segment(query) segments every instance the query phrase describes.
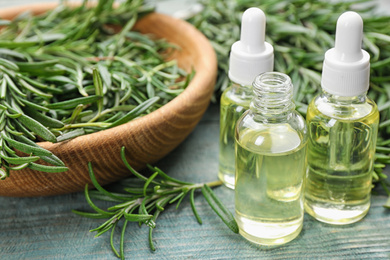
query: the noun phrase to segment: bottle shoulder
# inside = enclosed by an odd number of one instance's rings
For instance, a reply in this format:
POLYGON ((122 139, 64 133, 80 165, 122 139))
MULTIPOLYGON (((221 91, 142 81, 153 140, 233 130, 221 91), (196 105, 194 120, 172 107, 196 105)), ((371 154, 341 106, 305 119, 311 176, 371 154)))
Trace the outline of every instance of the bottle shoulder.
POLYGON ((222 93, 221 98, 221 106, 234 104, 235 105, 240 105, 248 108, 251 101, 253 97, 253 93, 252 86, 241 85, 236 83, 232 82, 226 90, 222 93))
POLYGON ((249 109, 242 115, 237 124, 241 127, 257 129, 257 128, 261 129, 265 127, 270 128, 278 127, 281 124, 286 124, 293 125, 293 128, 297 128, 297 130, 304 129, 306 126, 306 122, 304 117, 299 113, 296 110, 290 111, 283 116, 274 118, 265 116, 261 114, 255 112, 249 109))
POLYGON ((240 119, 237 124, 236 139, 239 144, 254 152, 268 154, 277 154, 286 153, 300 149, 307 143, 307 128, 305 120, 300 114, 295 111, 292 111, 289 117, 284 121, 276 123, 265 122, 256 118, 256 114, 249 110, 240 119))
POLYGON ((321 118, 326 120, 334 119, 340 121, 345 121, 349 122, 354 121, 369 121, 376 124, 379 120, 379 113, 378 108, 376 104, 373 100, 368 97, 365 97, 362 102, 352 102, 350 103, 336 102, 332 100, 323 95, 319 94, 309 104, 306 117, 308 121, 314 120, 315 118, 318 120, 321 118))

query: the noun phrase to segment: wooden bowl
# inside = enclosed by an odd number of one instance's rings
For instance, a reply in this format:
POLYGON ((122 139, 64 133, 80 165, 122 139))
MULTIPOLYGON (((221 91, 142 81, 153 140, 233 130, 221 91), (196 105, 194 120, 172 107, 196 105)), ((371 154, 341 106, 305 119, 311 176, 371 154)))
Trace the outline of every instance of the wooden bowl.
MULTIPOLYGON (((114 128, 79 137, 69 141, 58 143, 41 142, 39 145, 49 150, 63 160, 69 170, 62 173, 45 173, 27 169, 11 172, 10 177, 0 181, 0 196, 26 197, 55 195, 81 191, 90 180, 86 164, 91 161, 99 183, 103 185, 130 176, 120 157, 120 150, 122 146, 126 147, 127 159, 136 170, 145 167, 145 163, 153 163, 164 157, 184 140, 198 123, 207 108, 213 92, 217 71, 217 62, 215 53, 209 41, 195 28, 187 22, 157 13, 152 13, 143 18, 136 24, 135 29, 145 33, 151 33, 160 38, 164 38, 180 47, 173 56, 179 61, 179 66, 189 72, 194 68, 196 73, 186 90, 170 102, 152 113, 114 128)), ((0 10, 0 17, 4 19, 11 19, 22 12, 29 10, 36 15, 40 14, 54 8, 57 4, 36 4, 9 8, 0 10)))

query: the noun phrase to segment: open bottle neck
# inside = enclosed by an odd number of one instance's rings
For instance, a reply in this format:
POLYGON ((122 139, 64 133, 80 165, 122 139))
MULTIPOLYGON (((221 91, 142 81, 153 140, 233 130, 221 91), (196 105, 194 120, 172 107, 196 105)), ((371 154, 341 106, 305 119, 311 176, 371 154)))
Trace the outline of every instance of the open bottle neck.
POLYGON ((293 86, 290 78, 286 75, 282 73, 274 72, 267 72, 257 76, 253 84, 253 92, 254 96, 252 100, 250 108, 252 112, 261 117, 268 120, 275 120, 287 117, 289 115, 294 111, 295 105, 292 100, 293 94, 293 86))

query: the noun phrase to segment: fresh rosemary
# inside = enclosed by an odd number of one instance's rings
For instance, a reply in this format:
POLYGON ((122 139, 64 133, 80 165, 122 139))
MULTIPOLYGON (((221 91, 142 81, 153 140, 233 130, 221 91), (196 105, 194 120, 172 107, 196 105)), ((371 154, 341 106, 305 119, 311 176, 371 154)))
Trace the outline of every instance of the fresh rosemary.
POLYGON ((380 122, 373 176, 374 183, 379 183, 389 196, 389 206, 390 204, 390 184, 383 170, 390 161, 390 29, 390 16, 378 13, 375 9, 375 3, 369 0, 335 1, 279 0, 228 0, 224 1, 214 0, 199 0, 205 7, 202 12, 187 19, 208 37, 217 53, 219 70, 214 99, 218 98, 221 93, 228 85, 228 58, 231 45, 239 39, 241 18, 243 12, 249 7, 259 7, 264 11, 267 17, 267 41, 273 44, 275 51, 275 70, 289 75, 292 79, 294 86, 294 100, 300 113, 306 115, 307 105, 320 90, 322 65, 325 51, 334 46, 335 25, 339 15, 347 10, 356 10, 363 16, 365 33, 362 46, 371 54, 371 76, 370 89, 368 94, 378 105, 380 113, 380 122))
POLYGON ((131 30, 138 19, 154 9, 145 5, 142 0, 132 0, 124 1, 117 7, 113 7, 114 0, 98 0, 96 7, 88 7, 89 1, 85 0, 79 7, 69 7, 62 5, 38 17, 24 12, 11 21, 1 20, 1 24, 7 26, 0 29, 0 179, 6 178, 12 170, 18 170, 28 167, 35 170, 49 172, 61 172, 68 169, 63 162, 52 153, 38 146, 37 141, 59 142, 82 135, 114 127, 151 112, 164 105, 182 92, 192 76, 179 68, 175 60, 165 62, 167 57, 175 47, 164 40, 158 40, 149 35, 145 35, 131 30), (47 162, 49 166, 36 161, 40 159, 47 162), (115 28, 123 28, 118 32, 115 28))
POLYGON ((204 184, 195 184, 181 181, 169 176, 157 167, 147 166, 153 173, 150 177, 146 177, 132 168, 126 159, 124 146, 121 150, 121 157, 128 170, 137 178, 129 178, 120 183, 125 186, 122 193, 114 192, 110 192, 100 186, 95 177, 93 170, 92 163, 88 163, 89 175, 96 190, 89 191, 88 185, 85 186, 85 196, 88 203, 95 212, 91 213, 74 210, 72 211, 81 216, 91 218, 107 219, 104 223, 90 231, 97 232, 96 237, 97 237, 111 230, 110 240, 110 244, 113 251, 118 257, 124 259, 124 238, 125 232, 128 222, 138 222, 140 225, 145 224, 149 229, 149 243, 151 250, 155 250, 152 237, 153 228, 156 228, 156 220, 169 204, 176 204, 176 210, 188 193, 191 207, 197 221, 202 225, 202 221, 195 207, 194 194, 197 189, 201 189, 203 195, 211 207, 223 221, 233 232, 238 233, 238 226, 232 214, 220 201, 215 195, 210 187, 221 185, 222 181, 217 181, 204 184), (124 220, 120 240, 119 253, 114 244, 114 233, 118 223, 121 219, 124 220), (91 198, 119 203, 105 210, 102 210, 92 202, 91 198))

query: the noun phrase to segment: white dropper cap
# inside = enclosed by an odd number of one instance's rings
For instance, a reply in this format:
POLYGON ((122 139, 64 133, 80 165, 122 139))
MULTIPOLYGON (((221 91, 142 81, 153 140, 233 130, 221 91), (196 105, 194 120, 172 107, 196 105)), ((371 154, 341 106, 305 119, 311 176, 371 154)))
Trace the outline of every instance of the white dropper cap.
POLYGON ((363 94, 368 91, 369 86, 370 68, 370 56, 366 51, 361 49, 363 34, 363 21, 360 15, 355 12, 349 11, 342 14, 339 18, 337 22, 335 41, 335 47, 329 50, 325 53, 325 57, 323 65, 322 78, 322 82, 321 83, 323 90, 331 94, 342 96, 357 96, 363 94))
POLYGON ((265 72, 273 71, 274 56, 273 51, 273 46, 265 41, 265 32, 266 18, 264 13, 261 9, 252 7, 246 10, 243 14, 242 19, 240 40, 234 43, 231 48, 229 68, 229 77, 231 81, 243 85, 251 85, 256 76, 265 72))

